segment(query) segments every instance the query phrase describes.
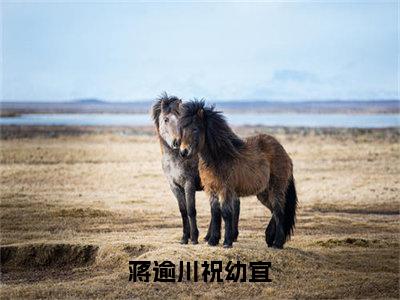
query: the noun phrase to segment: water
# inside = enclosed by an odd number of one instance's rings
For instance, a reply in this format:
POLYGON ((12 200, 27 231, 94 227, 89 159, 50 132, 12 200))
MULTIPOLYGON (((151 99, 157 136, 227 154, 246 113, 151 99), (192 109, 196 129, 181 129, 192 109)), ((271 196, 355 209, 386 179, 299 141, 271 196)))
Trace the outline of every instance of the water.
MULTIPOLYGON (((262 114, 247 113, 245 114, 226 114, 229 123, 233 125, 251 125, 282 126, 295 127, 299 126, 306 127, 336 127, 359 128, 373 128, 400 127, 400 114, 373 114, 365 115, 343 114, 262 114)), ((94 126, 108 125, 119 126, 131 126, 152 125, 152 120, 148 114, 26 114, 16 117, 0 117, 0 125, 57 125, 94 126)))

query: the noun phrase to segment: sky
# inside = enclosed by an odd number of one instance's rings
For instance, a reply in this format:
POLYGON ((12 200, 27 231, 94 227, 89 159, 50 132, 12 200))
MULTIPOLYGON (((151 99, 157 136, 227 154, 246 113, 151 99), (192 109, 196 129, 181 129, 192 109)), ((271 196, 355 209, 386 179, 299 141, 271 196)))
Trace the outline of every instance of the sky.
POLYGON ((195 97, 216 100, 250 99, 255 100, 326 100, 399 99, 399 5, 397 1, 351 1, 231 2, 123 2, 88 2, 1 2, 2 43, 0 99, 15 101, 61 101, 85 98, 95 98, 111 101, 129 101, 155 99, 163 90, 187 99, 195 97))

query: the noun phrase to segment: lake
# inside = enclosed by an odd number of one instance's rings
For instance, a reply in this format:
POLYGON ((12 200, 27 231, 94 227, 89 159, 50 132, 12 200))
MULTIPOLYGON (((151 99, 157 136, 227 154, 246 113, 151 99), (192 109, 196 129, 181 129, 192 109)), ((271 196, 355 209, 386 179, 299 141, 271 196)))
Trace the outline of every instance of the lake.
MULTIPOLYGON (((229 123, 233 125, 253 125, 276 126, 299 127, 335 127, 358 128, 373 128, 400 127, 400 114, 367 114, 363 115, 347 114, 306 114, 300 113, 296 114, 290 113, 261 114, 249 113, 241 114, 226 114, 229 123)), ((148 114, 25 114, 15 117, 0 117, 0 125, 62 125, 66 126, 70 125, 79 126, 103 126, 107 125, 116 126, 136 126, 151 125, 152 121, 148 114)))

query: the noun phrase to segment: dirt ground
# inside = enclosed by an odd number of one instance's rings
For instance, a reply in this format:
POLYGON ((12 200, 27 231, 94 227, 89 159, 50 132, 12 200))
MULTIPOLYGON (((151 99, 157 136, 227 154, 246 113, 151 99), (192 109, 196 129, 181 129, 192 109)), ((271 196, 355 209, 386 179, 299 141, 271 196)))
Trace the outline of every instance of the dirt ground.
MULTIPOLYGON (((267 249, 264 238, 264 231, 271 214, 253 197, 241 199, 240 231, 239 240, 232 249, 223 249, 221 245, 210 248, 202 239, 198 245, 180 245, 181 221, 177 204, 162 173, 160 158, 160 149, 151 129, 108 129, 22 128, 2 127, 0 167, 1 225, 1 298, 158 298, 228 298, 235 299, 276 297, 283 298, 399 298, 399 219, 400 157, 399 132, 395 130, 352 131, 348 130, 282 130, 263 128, 237 128, 238 133, 243 136, 259 131, 273 133, 282 143, 293 159, 294 171, 300 204, 294 236, 282 251, 267 249), (184 261, 238 260, 248 263, 252 261, 270 261, 272 265, 270 272, 271 283, 204 283, 200 282, 162 283, 129 282, 129 260, 184 261)), ((208 200, 204 193, 198 192, 197 197, 197 213, 201 239, 205 234, 210 215, 208 200)))

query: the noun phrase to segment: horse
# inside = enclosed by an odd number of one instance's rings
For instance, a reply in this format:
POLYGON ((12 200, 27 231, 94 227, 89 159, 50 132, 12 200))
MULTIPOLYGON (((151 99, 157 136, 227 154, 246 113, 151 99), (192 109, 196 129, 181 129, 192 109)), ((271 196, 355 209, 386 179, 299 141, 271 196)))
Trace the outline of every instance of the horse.
POLYGON ((233 239, 233 199, 246 196, 256 195, 259 201, 271 211, 272 217, 265 231, 265 239, 268 247, 282 249, 284 244, 290 237, 293 232, 295 225, 297 203, 298 203, 293 174, 293 165, 291 159, 281 144, 272 136, 265 134, 256 135, 243 140, 232 131, 222 113, 213 107, 205 106, 204 100, 195 100, 183 104, 180 109, 179 126, 179 140, 181 156, 189 157, 199 157, 199 168, 200 178, 205 191, 209 194, 216 195, 220 204, 221 212, 225 225, 224 248, 231 248, 233 239))
MULTIPOLYGON (((152 119, 153 119, 161 149, 162 157, 162 167, 171 189, 178 202, 179 209, 181 214, 183 227, 183 233, 180 244, 188 244, 189 238, 192 244, 197 244, 199 233, 196 220, 195 195, 196 191, 203 190, 199 175, 198 164, 198 156, 193 156, 189 158, 180 155, 178 141, 179 134, 178 129, 178 122, 180 107, 183 101, 175 96, 169 96, 164 92, 156 101, 151 110, 152 119)), ((210 202, 213 212, 207 234, 204 239, 208 242, 208 244, 214 246, 218 244, 220 239, 221 215, 218 208, 219 204, 215 196, 211 194, 210 202)), ((238 234, 238 225, 240 209, 240 204, 239 199, 234 199, 235 215, 234 239, 237 240, 238 234)))

